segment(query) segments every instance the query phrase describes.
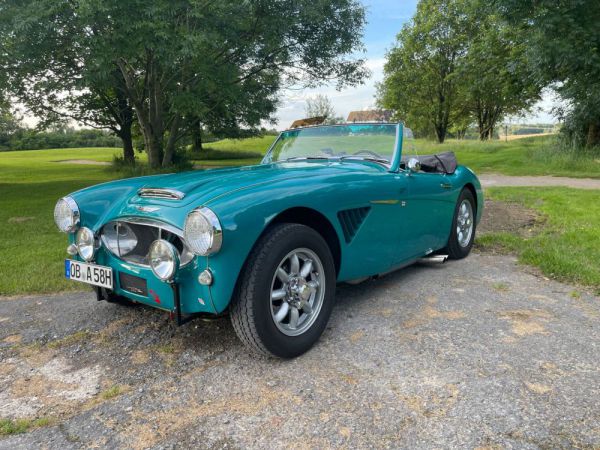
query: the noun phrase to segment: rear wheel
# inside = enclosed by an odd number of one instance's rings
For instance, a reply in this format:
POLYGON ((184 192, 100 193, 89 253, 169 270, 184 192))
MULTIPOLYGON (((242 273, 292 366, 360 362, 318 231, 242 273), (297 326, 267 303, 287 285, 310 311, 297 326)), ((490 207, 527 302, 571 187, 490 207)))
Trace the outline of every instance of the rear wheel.
POLYGON ((470 252, 472 248, 475 236, 476 226, 476 203, 472 192, 468 189, 464 188, 459 196, 455 210, 451 232, 447 247, 448 256, 452 259, 460 259, 466 257, 470 252))
POLYGON ((285 358, 292 358, 305 352, 313 346, 324 330, 332 310, 334 300, 336 279, 333 258, 325 240, 314 229, 298 224, 280 224, 271 228, 258 242, 249 257, 239 282, 231 307, 231 318, 235 331, 244 344, 253 350, 265 354, 285 358))

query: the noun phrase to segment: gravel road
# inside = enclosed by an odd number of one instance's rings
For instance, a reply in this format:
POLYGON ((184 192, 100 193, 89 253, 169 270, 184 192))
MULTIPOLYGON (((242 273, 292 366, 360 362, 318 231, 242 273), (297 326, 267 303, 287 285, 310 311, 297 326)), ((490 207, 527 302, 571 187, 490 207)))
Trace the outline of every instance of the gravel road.
POLYGON ((600 298, 526 272, 512 258, 475 254, 465 260, 438 266, 416 266, 358 286, 338 286, 337 304, 329 327, 316 348, 296 360, 280 361, 250 355, 237 340, 228 320, 196 321, 177 329, 164 313, 144 307, 126 307, 95 301, 91 292, 0 300, 0 418, 47 418, 49 423, 23 434, 0 437, 0 449, 41 448, 285 448, 464 448, 499 449, 600 448, 600 298))
POLYGON ((478 177, 483 187, 501 187, 512 186, 535 187, 546 187, 555 186, 568 187, 582 189, 600 189, 600 179, 560 177, 552 176, 510 176, 498 174, 479 174, 478 177))

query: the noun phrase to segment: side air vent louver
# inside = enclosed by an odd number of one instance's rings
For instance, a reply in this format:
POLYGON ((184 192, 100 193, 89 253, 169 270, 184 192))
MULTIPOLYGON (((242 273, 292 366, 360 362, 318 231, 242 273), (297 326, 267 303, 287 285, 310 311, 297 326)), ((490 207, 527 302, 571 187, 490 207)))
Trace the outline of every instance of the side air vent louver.
POLYGON ((359 208, 351 209, 338 212, 338 217, 343 230, 344 236, 346 243, 350 243, 366 217, 370 211, 370 207, 361 207, 359 208))

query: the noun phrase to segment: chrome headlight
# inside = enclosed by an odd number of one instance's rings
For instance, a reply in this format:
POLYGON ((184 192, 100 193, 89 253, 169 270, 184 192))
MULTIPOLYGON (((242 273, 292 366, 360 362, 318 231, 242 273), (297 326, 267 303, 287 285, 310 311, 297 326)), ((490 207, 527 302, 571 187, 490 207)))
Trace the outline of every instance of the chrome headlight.
POLYGON ((160 239, 153 242, 150 247, 148 255, 150 266, 153 272, 160 280, 165 281, 171 280, 176 274, 179 268, 180 263, 177 249, 172 244, 164 240, 160 239))
POLYGON ((94 255, 95 247, 95 242, 94 235, 93 231, 86 227, 82 227, 77 231, 76 238, 76 242, 77 250, 81 258, 88 262, 92 260, 94 255))
POLYGON ((77 203, 70 197, 64 197, 57 201, 54 211, 54 219, 59 230, 66 233, 75 231, 80 220, 80 215, 77 203))
POLYGON ((202 207, 196 209, 189 213, 185 221, 184 230, 184 238, 189 248, 194 254, 204 256, 219 252, 222 242, 222 229, 219 220, 213 211, 206 207, 202 207))

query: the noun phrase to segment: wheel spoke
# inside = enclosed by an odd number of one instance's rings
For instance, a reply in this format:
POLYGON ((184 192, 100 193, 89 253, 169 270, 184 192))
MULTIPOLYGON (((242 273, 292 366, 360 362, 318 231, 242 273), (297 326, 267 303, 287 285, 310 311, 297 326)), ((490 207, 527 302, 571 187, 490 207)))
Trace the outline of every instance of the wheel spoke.
POLYGON ((277 269, 277 278, 283 283, 287 283, 289 279, 289 274, 281 267, 277 269))
POLYGON ((272 291, 272 292, 271 296, 272 300, 278 300, 282 299, 286 297, 287 293, 285 289, 279 289, 272 291))
POLYGON ((462 203, 460 210, 462 215, 464 216, 467 212, 467 207, 465 203, 462 203))
POLYGON ((294 275, 299 273, 299 269, 300 263, 298 256, 295 252, 291 257, 290 260, 290 275, 294 275))
POLYGON ((304 278, 306 278, 310 273, 312 269, 313 265, 313 264, 312 260, 309 259, 305 261, 300 272, 300 276, 301 276, 304 278))
POLYGON ((314 280, 311 281, 307 283, 311 289, 311 290, 313 293, 316 292, 317 289, 319 285, 318 281, 314 280))
POLYGON ((299 315, 299 310, 295 307, 291 307, 290 317, 289 324, 290 328, 295 329, 296 329, 298 325, 299 315))
POLYGON ((281 322, 288 314, 290 308, 288 303, 284 302, 276 313, 274 318, 277 323, 281 322))
POLYGON ((301 309, 307 314, 311 314, 313 310, 312 311, 312 307, 308 301, 304 301, 306 302, 303 302, 302 307, 301 309))

